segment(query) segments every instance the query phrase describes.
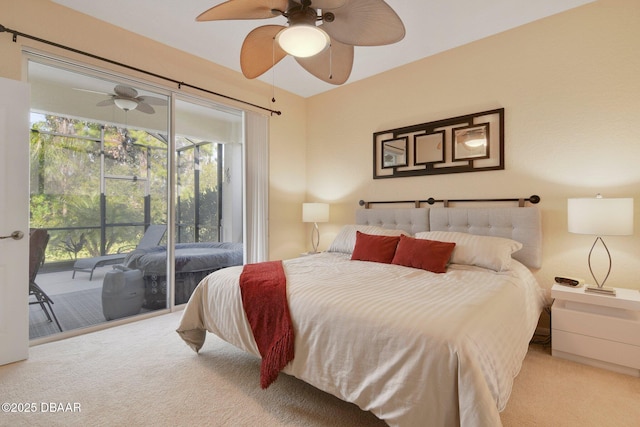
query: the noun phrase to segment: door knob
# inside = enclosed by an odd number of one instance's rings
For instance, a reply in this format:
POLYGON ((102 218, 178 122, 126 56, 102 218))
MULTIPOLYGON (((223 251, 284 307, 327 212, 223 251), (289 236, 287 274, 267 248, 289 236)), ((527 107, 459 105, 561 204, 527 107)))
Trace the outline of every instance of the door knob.
POLYGON ((21 231, 15 231, 9 235, 5 236, 0 236, 0 239, 6 239, 10 238, 14 240, 19 240, 23 238, 24 237, 24 233, 21 231))

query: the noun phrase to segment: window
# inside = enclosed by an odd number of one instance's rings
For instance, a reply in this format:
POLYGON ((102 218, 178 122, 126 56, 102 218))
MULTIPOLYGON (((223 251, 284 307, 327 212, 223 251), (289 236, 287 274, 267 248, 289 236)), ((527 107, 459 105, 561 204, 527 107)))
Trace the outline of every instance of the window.
MULTIPOLYGON (((82 291, 91 296, 92 320, 74 322, 61 318, 64 330, 88 326, 98 320, 111 320, 104 310, 101 292, 112 269, 111 262, 101 263, 91 272, 75 268, 79 260, 114 257, 117 264, 142 273, 144 288, 140 306, 124 317, 185 303, 201 279, 211 271, 228 265, 216 265, 215 261, 194 259, 192 254, 212 252, 209 248, 234 248, 234 264, 242 264, 244 251, 243 199, 244 112, 186 97, 174 98, 166 92, 78 66, 31 59, 29 63, 29 80, 32 87, 30 184, 31 188, 30 223, 32 228, 46 228, 50 235, 44 266, 39 271, 39 284, 55 302, 54 310, 67 304, 73 310, 73 294, 82 291), (151 248, 136 248, 151 224, 166 224, 169 231, 151 248), (176 260, 169 269, 167 259, 172 252, 176 260), (176 125, 172 135, 168 127, 172 116, 176 125), (46 274, 58 274, 58 278, 47 281, 46 274), (168 302, 172 285, 175 300, 168 302), (168 203, 174 193, 175 207, 168 203)), ((43 335, 37 329, 46 329, 46 319, 36 306, 30 306, 31 337, 43 335)))

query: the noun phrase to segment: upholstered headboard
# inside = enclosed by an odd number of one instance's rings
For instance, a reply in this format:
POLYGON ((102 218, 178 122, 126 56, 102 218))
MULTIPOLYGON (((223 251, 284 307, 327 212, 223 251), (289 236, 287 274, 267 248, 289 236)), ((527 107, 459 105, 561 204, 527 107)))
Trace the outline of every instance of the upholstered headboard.
POLYGON ((356 224, 367 225, 372 225, 384 228, 403 230, 412 235, 418 232, 425 231, 429 231, 429 208, 381 208, 379 209, 362 209, 356 211, 356 224))
POLYGON ((439 207, 427 207, 423 208, 384 208, 360 209, 356 211, 356 224, 373 225, 386 228, 401 229, 411 234, 423 231, 451 231, 482 235, 508 238, 523 243, 523 248, 513 254, 513 258, 532 268, 540 268, 542 260, 542 242, 541 219, 540 211, 535 207, 505 207, 483 208, 439 207))

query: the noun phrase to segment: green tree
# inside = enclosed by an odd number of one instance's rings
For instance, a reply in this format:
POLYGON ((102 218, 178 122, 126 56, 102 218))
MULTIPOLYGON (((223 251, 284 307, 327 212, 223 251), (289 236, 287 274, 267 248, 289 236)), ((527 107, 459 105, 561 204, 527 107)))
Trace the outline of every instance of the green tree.
MULTIPOLYGON (((52 115, 41 115, 32 124, 30 143, 31 226, 50 229, 51 238, 47 253, 47 261, 99 255, 101 251, 101 172, 118 177, 134 177, 130 179, 118 179, 105 181, 105 219, 108 224, 143 223, 145 197, 149 196, 151 203, 151 222, 166 223, 166 211, 167 145, 162 139, 141 130, 131 130, 52 115), (150 176, 149 186, 145 181, 149 172, 150 176), (101 153, 102 137, 104 149, 101 153), (104 171, 100 169, 104 160, 104 171)), ((143 227, 106 227, 105 251, 111 253, 135 244, 144 232, 143 227)))

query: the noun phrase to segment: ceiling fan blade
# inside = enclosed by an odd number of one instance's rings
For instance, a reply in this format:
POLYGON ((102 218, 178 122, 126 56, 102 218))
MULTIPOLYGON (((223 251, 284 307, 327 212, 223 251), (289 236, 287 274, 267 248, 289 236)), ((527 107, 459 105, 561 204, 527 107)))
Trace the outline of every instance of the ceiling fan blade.
POLYGON ((167 100, 162 98, 151 96, 139 96, 141 97, 137 97, 137 100, 144 103, 151 105, 157 105, 162 106, 167 104, 167 100))
POLYGON ((338 8, 344 5, 347 1, 348 0, 312 0, 311 8, 312 7, 318 9, 333 9, 338 8))
POLYGON ((138 96, 138 92, 134 89, 128 86, 120 85, 116 85, 114 89, 115 94, 121 97, 126 98, 135 98, 138 96))
POLYGON ((72 89, 89 93, 97 94, 105 96, 109 96, 112 95, 106 92, 98 91, 89 89, 79 88, 75 88, 75 87, 72 89))
POLYGON ((271 13, 273 9, 285 12, 288 5, 288 0, 230 0, 211 8, 200 14, 195 21, 228 20, 261 19, 272 18, 279 15, 271 13))
POLYGON ((287 54, 279 45, 275 40, 275 36, 286 27, 279 25, 265 25, 257 28, 250 32, 245 39, 242 46, 240 60, 241 69, 245 77, 252 79, 261 75, 283 59, 287 54))
POLYGON ((109 98, 111 99, 108 99, 101 101, 96 104, 96 106, 107 106, 115 104, 113 98, 109 98))
POLYGON ((155 112, 154 108, 152 107, 148 104, 143 102, 139 102, 135 110, 139 111, 143 113, 150 114, 154 114, 155 112))
POLYGON ((349 77, 352 69, 354 54, 354 49, 353 45, 345 44, 332 39, 330 47, 315 56, 304 58, 296 58, 296 60, 303 68, 316 77, 330 84, 339 85, 345 83, 349 77))
POLYGON ((343 7, 330 10, 323 10, 323 12, 332 12, 336 19, 332 22, 324 22, 322 27, 331 37, 343 43, 358 46, 377 46, 395 43, 403 39, 405 35, 405 28, 401 20, 394 10, 383 0, 360 0, 347 2, 343 7))

